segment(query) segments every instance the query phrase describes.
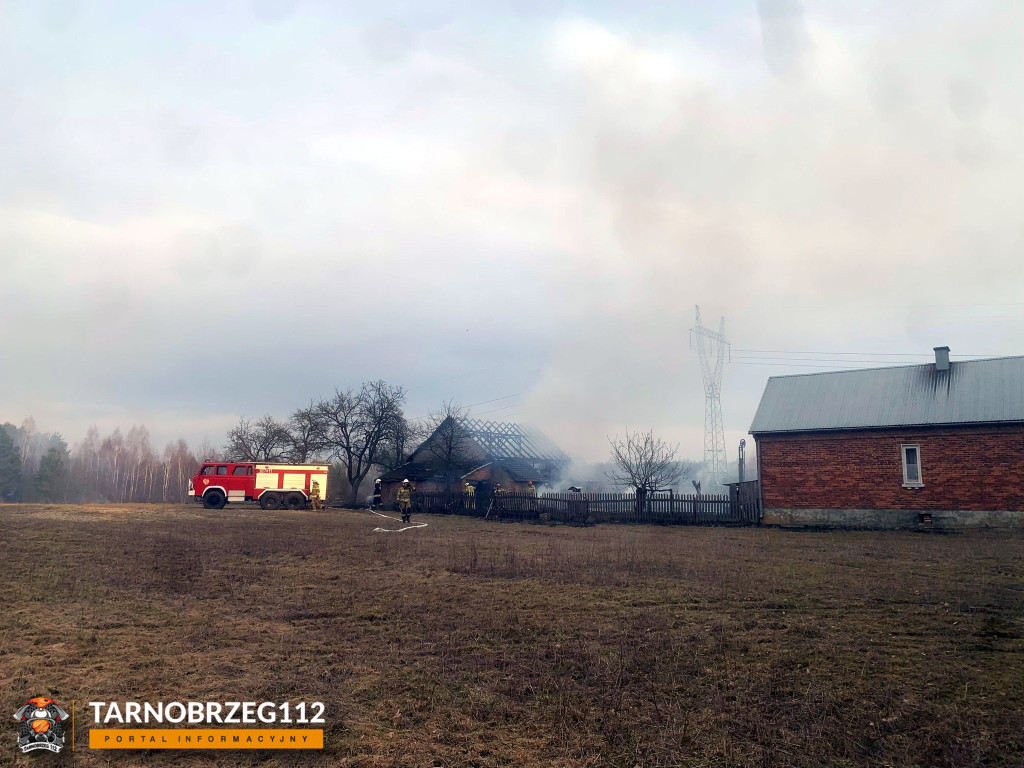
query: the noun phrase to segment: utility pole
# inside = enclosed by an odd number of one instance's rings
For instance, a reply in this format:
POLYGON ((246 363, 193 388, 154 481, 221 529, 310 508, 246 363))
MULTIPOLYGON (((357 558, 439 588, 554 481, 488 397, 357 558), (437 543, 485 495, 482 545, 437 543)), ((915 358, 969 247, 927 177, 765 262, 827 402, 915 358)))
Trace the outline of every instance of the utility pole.
POLYGON ((705 408, 704 455, 705 469, 714 486, 720 484, 727 471, 727 461, 721 405, 721 387, 723 366, 729 345, 724 333, 724 317, 721 318, 719 330, 716 332, 702 325, 699 305, 696 307, 696 319, 691 338, 695 339, 700 360, 706 400, 705 408))

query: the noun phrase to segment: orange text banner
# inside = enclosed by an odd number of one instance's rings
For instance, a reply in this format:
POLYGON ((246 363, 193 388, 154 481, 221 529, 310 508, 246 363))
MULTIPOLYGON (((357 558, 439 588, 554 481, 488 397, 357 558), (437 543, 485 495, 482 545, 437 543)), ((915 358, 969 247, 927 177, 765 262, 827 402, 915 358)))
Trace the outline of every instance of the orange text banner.
POLYGON ((323 749, 323 729, 118 729, 92 728, 89 733, 89 748, 94 749, 323 749))

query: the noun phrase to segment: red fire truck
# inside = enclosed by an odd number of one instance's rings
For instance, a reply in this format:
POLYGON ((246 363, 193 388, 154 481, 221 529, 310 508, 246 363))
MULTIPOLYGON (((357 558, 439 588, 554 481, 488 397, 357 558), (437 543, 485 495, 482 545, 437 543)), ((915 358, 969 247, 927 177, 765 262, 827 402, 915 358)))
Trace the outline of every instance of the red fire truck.
POLYGON ((305 508, 309 500, 310 490, 314 481, 318 483, 321 499, 326 499, 329 465, 297 465, 242 462, 205 462, 189 483, 189 495, 209 509, 221 509, 225 504, 247 501, 258 501, 263 509, 287 508, 295 510, 305 508))

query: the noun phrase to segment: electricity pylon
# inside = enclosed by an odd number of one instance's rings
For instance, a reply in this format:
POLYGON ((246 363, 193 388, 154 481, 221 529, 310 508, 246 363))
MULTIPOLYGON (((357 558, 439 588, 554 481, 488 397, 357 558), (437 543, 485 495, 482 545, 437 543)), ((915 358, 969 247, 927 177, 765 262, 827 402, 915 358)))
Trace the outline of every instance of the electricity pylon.
POLYGON ((713 485, 720 484, 728 470, 721 405, 721 387, 724 362, 729 344, 724 334, 724 317, 721 318, 719 331, 716 332, 702 325, 699 305, 697 306, 695 327, 691 330, 696 343, 700 361, 706 399, 705 407, 704 460, 705 469, 713 485))

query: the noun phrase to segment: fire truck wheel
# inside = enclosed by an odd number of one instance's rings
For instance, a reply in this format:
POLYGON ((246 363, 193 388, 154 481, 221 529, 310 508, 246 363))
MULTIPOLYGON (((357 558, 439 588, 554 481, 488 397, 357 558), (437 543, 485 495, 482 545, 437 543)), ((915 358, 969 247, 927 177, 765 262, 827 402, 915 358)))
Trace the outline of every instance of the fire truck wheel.
POLYGON ((281 504, 281 500, 278 494, 272 493, 265 493, 260 498, 260 505, 262 509, 269 510, 274 510, 279 508, 281 504))
POLYGON ((293 493, 288 495, 285 502, 288 509, 295 510, 303 509, 305 506, 305 499, 301 494, 293 493))
POLYGON ((226 502, 224 494, 218 490, 211 490, 203 495, 203 507, 209 509, 220 509, 224 507, 226 502))

